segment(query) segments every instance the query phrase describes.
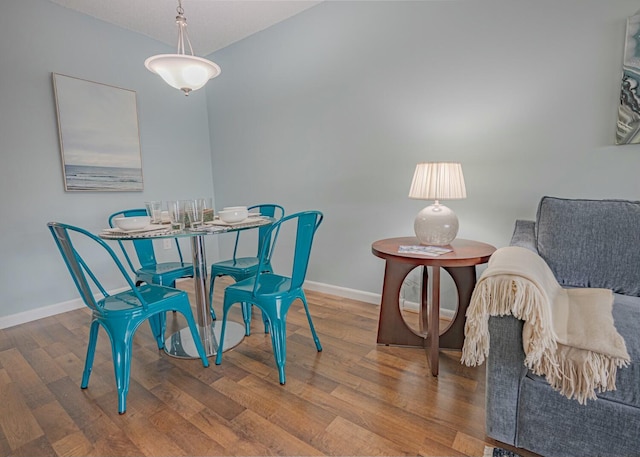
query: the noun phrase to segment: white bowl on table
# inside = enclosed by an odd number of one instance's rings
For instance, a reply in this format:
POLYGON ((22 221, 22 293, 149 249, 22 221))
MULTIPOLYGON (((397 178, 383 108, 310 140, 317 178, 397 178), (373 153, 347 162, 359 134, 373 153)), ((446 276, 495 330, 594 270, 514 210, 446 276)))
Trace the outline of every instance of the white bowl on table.
POLYGON ((221 220, 227 223, 233 223, 240 222, 248 218, 248 211, 246 207, 236 209, 225 209, 218 211, 218 215, 221 220))
POLYGON ((137 216, 135 217, 119 217, 114 219, 115 225, 120 229, 125 231, 136 230, 142 229, 150 225, 151 218, 148 216, 137 216))

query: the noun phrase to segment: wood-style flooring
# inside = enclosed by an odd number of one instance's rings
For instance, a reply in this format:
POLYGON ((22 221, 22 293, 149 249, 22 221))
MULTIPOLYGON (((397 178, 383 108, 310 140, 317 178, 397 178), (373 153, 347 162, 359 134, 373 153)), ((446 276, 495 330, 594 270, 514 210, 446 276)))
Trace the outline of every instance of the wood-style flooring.
MULTIPOLYGON (((426 353, 424 349, 377 346, 378 306, 315 292, 307 292, 311 311, 324 351, 316 352, 301 303, 295 303, 288 314, 287 385, 279 384, 269 336, 264 334, 259 311, 255 310, 251 334, 240 345, 224 354, 222 365, 204 368, 199 360, 175 359, 158 350, 146 324, 136 333, 126 414, 119 416, 110 347, 107 335, 101 329, 89 388, 80 389, 89 325, 89 311, 83 309, 0 330, 0 456, 155 456, 264 455, 310 456, 314 455, 387 456, 410 455, 433 456, 482 456, 485 445, 501 445, 486 437, 484 429, 484 367, 470 368, 460 365, 458 351, 441 351, 439 378, 431 377, 426 353)), ((181 318, 168 314, 168 332, 183 325, 181 318)), ((219 310, 224 281, 219 279, 215 303, 219 310)), ((184 280, 177 286, 189 290, 192 281, 184 280)), ((241 322, 238 306, 233 319, 241 322)))

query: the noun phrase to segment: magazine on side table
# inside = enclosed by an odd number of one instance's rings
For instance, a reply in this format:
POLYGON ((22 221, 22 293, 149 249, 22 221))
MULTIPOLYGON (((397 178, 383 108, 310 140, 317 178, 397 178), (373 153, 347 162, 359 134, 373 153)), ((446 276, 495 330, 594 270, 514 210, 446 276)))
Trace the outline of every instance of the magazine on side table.
POLYGON ((423 255, 432 257, 436 257, 449 252, 454 251, 450 248, 439 246, 413 245, 400 245, 398 248, 398 253, 423 255))

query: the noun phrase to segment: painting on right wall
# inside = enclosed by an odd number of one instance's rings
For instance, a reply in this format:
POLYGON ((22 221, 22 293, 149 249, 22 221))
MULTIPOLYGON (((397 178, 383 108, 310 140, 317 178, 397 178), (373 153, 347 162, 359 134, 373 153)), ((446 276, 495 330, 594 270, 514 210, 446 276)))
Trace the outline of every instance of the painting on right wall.
POLYGON ((625 42, 620 100, 618 115, 616 134, 616 145, 640 143, 640 26, 640 13, 627 18, 626 38, 625 42))

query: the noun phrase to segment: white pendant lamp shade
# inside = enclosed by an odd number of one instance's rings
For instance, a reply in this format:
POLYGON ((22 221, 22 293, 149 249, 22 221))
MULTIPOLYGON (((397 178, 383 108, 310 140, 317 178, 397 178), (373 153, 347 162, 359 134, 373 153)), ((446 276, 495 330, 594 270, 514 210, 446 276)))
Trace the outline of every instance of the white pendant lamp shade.
POLYGON ((220 67, 215 63, 203 58, 182 54, 162 54, 150 57, 145 62, 145 67, 151 71, 159 75, 166 83, 175 88, 181 90, 187 94, 204 86, 208 80, 217 77, 221 72, 220 67))
POLYGON ((158 74, 169 85, 184 92, 185 95, 204 86, 208 80, 218 76, 221 72, 220 67, 213 62, 203 58, 195 56, 187 32, 187 23, 180 0, 178 0, 176 23, 178 27, 178 42, 176 54, 163 54, 150 57, 145 60, 145 67, 154 73, 158 74), (184 45, 188 46, 190 54, 186 54, 184 45))

